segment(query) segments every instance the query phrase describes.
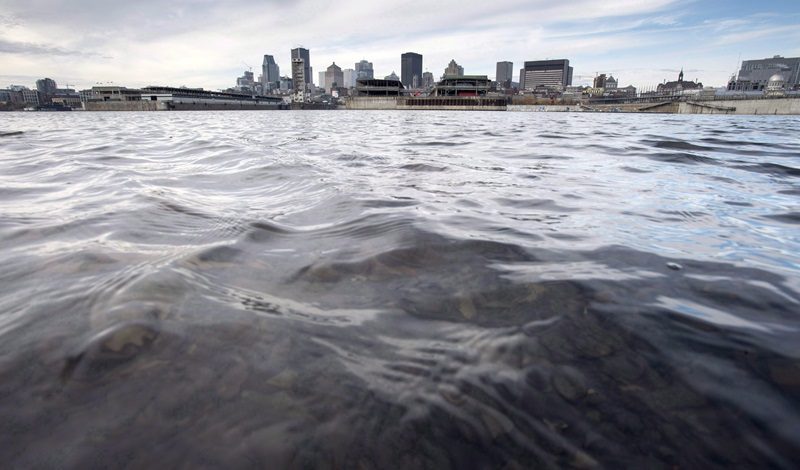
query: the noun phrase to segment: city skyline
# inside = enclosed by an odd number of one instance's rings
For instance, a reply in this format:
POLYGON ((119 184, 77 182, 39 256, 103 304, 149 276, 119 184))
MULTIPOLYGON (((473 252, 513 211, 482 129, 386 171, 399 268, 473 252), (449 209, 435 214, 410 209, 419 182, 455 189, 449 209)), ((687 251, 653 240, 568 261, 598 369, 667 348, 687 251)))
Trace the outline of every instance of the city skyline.
POLYGON ((777 54, 787 57, 800 56, 800 13, 791 1, 776 1, 765 7, 734 0, 722 8, 699 1, 657 0, 644 5, 630 0, 610 0, 600 5, 581 1, 565 6, 537 1, 502 0, 492 4, 476 3, 467 9, 449 0, 422 9, 412 7, 390 12, 391 7, 376 5, 357 8, 347 0, 335 7, 326 3, 302 1, 287 5, 271 1, 266 15, 246 2, 164 2, 149 0, 132 5, 110 5, 101 9, 88 0, 64 5, 54 1, 40 0, 21 4, 0 0, 0 85, 16 84, 29 85, 44 76, 85 89, 99 82, 130 86, 169 84, 213 89, 226 88, 249 67, 258 68, 263 54, 273 55, 284 76, 291 69, 290 50, 301 46, 312 51, 311 69, 323 70, 334 61, 348 69, 364 58, 374 64, 375 77, 401 71, 401 54, 412 50, 424 56, 423 70, 439 77, 452 58, 469 73, 495 77, 496 62, 509 61, 515 64, 514 80, 524 61, 566 58, 575 69, 573 83, 588 85, 596 73, 613 74, 623 84, 645 88, 674 78, 682 67, 688 80, 698 79, 707 85, 721 88, 738 68, 740 60, 769 58, 777 54), (152 8, 164 13, 154 18, 133 14, 152 8), (230 18, 225 24, 215 24, 211 19, 230 18))

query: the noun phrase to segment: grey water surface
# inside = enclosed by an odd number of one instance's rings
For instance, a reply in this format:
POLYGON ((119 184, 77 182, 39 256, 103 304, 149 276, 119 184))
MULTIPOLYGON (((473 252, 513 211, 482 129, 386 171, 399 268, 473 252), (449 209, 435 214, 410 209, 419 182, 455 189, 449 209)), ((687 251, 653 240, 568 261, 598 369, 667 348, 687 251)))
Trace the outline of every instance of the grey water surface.
POLYGON ((711 468, 794 467, 800 454, 800 117, 438 112, 320 112, 4 113, 0 141, 0 461, 5 468, 711 468))

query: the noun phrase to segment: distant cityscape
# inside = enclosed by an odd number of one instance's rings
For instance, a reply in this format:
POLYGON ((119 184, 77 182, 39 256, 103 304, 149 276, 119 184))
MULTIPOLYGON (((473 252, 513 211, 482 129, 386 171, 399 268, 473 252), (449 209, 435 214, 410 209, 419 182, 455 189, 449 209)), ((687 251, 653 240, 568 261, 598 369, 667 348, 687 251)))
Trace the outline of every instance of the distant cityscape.
POLYGON ((37 80, 33 89, 23 85, 12 85, 0 90, 0 110, 92 109, 97 110, 110 109, 108 102, 126 102, 126 109, 150 109, 158 103, 174 109, 195 109, 199 106, 223 108, 236 105, 243 109, 297 104, 335 106, 350 98, 384 96, 419 98, 433 97, 486 98, 503 98, 509 100, 542 99, 561 102, 607 102, 676 95, 793 95, 800 91, 800 58, 785 58, 778 55, 771 58, 742 61, 739 73, 730 78, 727 86, 718 88, 704 87, 702 81, 685 79, 683 70, 675 77, 647 89, 638 89, 632 85, 622 86, 621 78, 609 73, 597 73, 590 86, 573 86, 573 69, 568 59, 526 61, 515 76, 514 62, 498 61, 494 81, 485 75, 471 75, 453 58, 438 77, 429 71, 424 71, 422 54, 411 52, 401 53, 399 77, 396 71, 377 78, 371 61, 364 59, 345 69, 334 62, 318 73, 315 84, 310 49, 299 47, 290 50, 291 72, 283 76, 274 55, 264 54, 258 77, 250 67, 234 80, 236 84, 225 90, 209 91, 198 88, 151 86, 138 89, 115 85, 100 85, 78 91, 68 84, 61 88, 51 77, 37 80))

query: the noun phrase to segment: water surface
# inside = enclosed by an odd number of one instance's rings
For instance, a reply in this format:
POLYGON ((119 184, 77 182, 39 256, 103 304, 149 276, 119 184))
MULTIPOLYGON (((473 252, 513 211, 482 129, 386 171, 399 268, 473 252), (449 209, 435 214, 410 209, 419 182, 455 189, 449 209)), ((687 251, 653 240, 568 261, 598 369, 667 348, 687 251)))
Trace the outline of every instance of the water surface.
POLYGON ((23 132, 0 137, 0 459, 13 468, 121 466, 159 468, 248 467, 393 468, 632 468, 793 467, 800 455, 800 120, 796 117, 434 112, 341 112, 9 113, 0 116, 0 132, 23 132))

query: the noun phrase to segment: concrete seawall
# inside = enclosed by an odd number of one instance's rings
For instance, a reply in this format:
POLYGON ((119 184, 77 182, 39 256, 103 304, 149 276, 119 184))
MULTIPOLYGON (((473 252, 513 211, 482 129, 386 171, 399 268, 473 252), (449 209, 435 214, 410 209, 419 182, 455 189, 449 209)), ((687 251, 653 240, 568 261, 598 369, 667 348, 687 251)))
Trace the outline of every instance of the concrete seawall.
POLYGON ((166 109, 164 102, 146 101, 88 101, 82 104, 86 111, 156 111, 166 109), (161 103, 161 107, 157 106, 161 103))

